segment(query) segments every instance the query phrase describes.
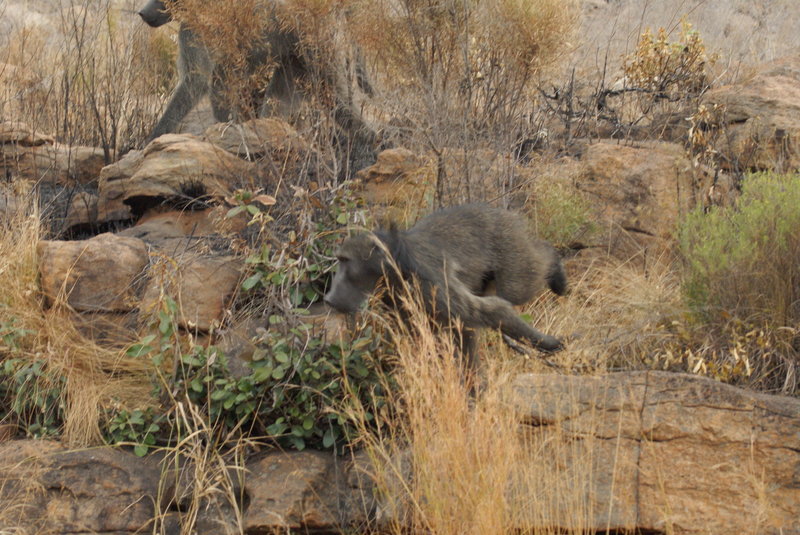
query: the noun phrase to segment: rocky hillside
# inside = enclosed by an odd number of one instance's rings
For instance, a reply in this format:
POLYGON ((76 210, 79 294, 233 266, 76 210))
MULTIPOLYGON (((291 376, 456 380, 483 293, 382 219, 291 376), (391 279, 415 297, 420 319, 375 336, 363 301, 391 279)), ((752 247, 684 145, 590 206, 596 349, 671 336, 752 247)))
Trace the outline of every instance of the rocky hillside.
MULTIPOLYGON (((176 132, 143 142, 174 85, 174 26, 150 31, 135 17, 135 1, 57 3, 8 1, 0 11, 0 216, 0 528, 28 533, 453 533, 603 532, 800 534, 800 340, 798 211, 800 196, 800 2, 582 0, 573 32, 552 23, 570 37, 536 76, 518 78, 500 47, 536 32, 511 32, 493 39, 478 31, 461 51, 476 53, 460 66, 461 54, 440 54, 438 37, 459 26, 446 10, 430 10, 433 52, 418 62, 380 63, 386 20, 373 13, 374 27, 352 32, 367 55, 376 90, 362 107, 375 132, 375 163, 354 170, 331 101, 318 94, 296 118, 270 117, 215 124, 206 98, 176 132), (336 245, 349 233, 388 221, 405 227, 440 205, 484 201, 525 214, 533 236, 553 242, 563 257, 571 291, 564 297, 541 296, 520 311, 528 322, 567 341, 565 351, 545 356, 486 331, 479 340, 484 366, 478 395, 467 395, 449 337, 412 309, 399 323, 375 304, 353 319, 334 313, 321 302, 336 265, 336 245), (76 32, 79 20, 97 32, 76 32), (420 71, 439 83, 425 86, 420 71), (653 39, 638 40, 648 26, 653 39)), ((494 22, 492 10, 475 20, 494 22)))

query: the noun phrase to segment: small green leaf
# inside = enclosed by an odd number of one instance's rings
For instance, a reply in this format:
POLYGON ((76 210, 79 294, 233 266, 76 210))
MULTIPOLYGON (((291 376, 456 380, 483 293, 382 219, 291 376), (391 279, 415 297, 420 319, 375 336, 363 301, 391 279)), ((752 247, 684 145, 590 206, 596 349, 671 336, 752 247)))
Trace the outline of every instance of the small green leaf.
POLYGON ((202 392, 204 390, 204 386, 202 382, 199 377, 196 377, 190 382, 190 386, 192 390, 198 393, 202 392))
POLYGON ((241 205, 234 207, 229 210, 226 215, 226 218, 230 218, 234 217, 240 213, 245 209, 245 205, 241 205))
POLYGON ((261 281, 262 277, 262 273, 255 273, 243 281, 241 287, 245 290, 250 290, 254 287, 261 281))
POLYGON ((225 390, 216 390, 210 396, 212 400, 217 401, 224 399, 230 396, 232 394, 231 393, 225 390))
POLYGON ((328 428, 325 432, 323 436, 323 448, 329 448, 333 446, 335 442, 336 438, 335 431, 334 433, 334 428, 328 428))
POLYGON ((265 381, 271 376, 274 371, 272 367, 268 366, 258 367, 254 372, 253 377, 254 381, 260 383, 265 381))

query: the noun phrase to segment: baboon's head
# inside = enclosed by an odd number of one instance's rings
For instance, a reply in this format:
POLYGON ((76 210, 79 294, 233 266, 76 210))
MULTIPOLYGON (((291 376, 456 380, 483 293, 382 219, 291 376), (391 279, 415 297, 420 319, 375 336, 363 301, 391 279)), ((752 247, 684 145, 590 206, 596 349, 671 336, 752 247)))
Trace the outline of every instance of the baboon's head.
POLYGON ((163 0, 149 0, 147 3, 138 13, 146 24, 154 28, 159 27, 171 21, 172 18, 163 0))
POLYGON ((385 255, 375 235, 371 233, 366 233, 353 236, 344 241, 337 253, 338 267, 329 290, 324 297, 325 303, 339 311, 349 313, 357 311, 377 285, 383 274, 383 266, 385 255))

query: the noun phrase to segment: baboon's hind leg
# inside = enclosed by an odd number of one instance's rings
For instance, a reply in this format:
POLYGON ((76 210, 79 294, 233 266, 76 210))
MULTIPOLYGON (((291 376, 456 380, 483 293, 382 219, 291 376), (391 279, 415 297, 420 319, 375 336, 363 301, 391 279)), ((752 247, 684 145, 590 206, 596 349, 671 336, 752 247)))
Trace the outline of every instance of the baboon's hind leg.
POLYGON ((538 331, 521 319, 509 302, 501 298, 494 296, 481 297, 473 296, 467 309, 467 317, 462 318, 468 326, 481 326, 498 329, 513 339, 529 343, 541 351, 554 352, 563 349, 563 344, 556 338, 538 331))

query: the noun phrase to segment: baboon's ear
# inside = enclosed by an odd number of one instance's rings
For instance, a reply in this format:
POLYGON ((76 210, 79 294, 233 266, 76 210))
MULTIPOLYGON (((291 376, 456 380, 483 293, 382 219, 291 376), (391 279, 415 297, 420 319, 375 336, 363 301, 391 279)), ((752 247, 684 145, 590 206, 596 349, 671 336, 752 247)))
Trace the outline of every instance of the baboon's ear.
POLYGON ((393 239, 397 236, 399 232, 399 228, 397 223, 395 220, 391 220, 388 225, 387 230, 389 234, 393 239))
POLYGON ((385 232, 389 234, 397 234, 398 230, 399 230, 397 222, 389 216, 385 215, 380 219, 378 226, 378 230, 385 232))

